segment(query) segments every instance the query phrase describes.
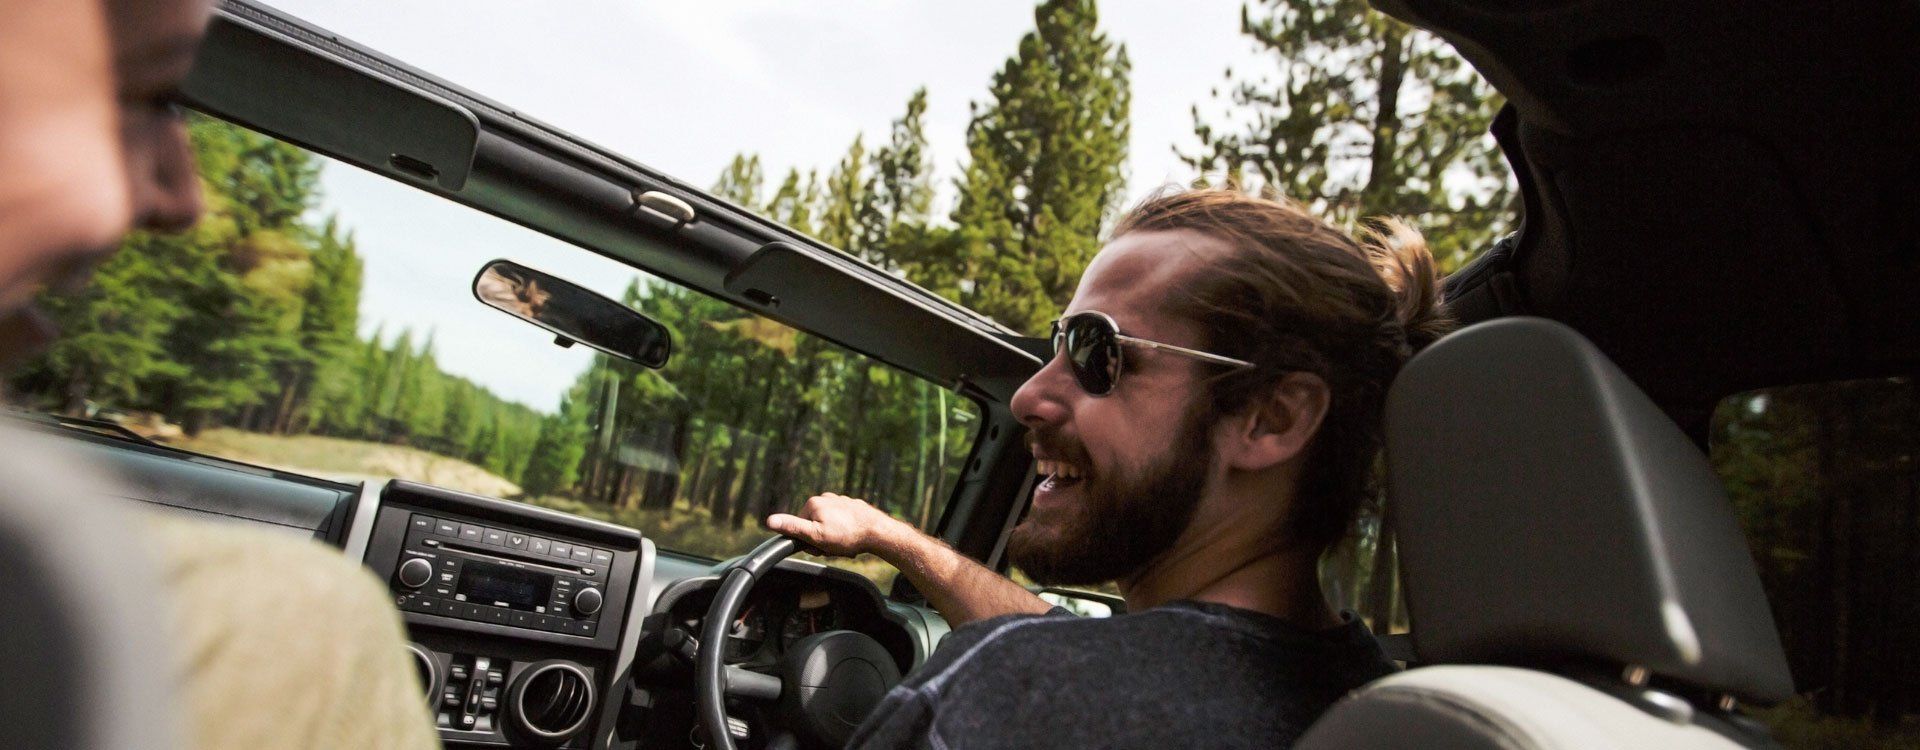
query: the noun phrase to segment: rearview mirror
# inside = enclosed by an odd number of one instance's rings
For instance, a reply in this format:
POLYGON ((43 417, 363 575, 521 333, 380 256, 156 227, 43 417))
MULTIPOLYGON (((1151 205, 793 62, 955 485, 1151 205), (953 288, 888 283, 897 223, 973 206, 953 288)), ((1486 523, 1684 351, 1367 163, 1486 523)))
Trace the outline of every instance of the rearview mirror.
POLYGON ((473 293, 482 303, 556 334, 555 344, 565 347, 579 342, 602 352, 656 369, 666 365, 671 349, 671 336, 665 326, 628 307, 558 277, 505 260, 488 262, 475 279, 473 293))
POLYGON ((1126 612, 1124 599, 1095 592, 1055 587, 1029 587, 1038 597, 1052 605, 1061 607, 1078 616, 1084 617, 1103 618, 1126 612))

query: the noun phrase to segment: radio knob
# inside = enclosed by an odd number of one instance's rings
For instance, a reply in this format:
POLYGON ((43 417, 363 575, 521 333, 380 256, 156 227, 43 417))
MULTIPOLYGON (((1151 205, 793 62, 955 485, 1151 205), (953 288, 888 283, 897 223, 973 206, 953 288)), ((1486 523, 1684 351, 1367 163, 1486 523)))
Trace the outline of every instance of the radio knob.
POLYGON ((581 590, 575 596, 573 602, 573 608, 576 613, 582 616, 589 616, 595 614, 601 609, 603 601, 601 592, 596 588, 589 587, 581 590))
POLYGON ((419 558, 412 558, 403 563, 399 568, 398 577, 400 583, 410 588, 419 588, 428 582, 432 576, 432 566, 427 560, 419 558))

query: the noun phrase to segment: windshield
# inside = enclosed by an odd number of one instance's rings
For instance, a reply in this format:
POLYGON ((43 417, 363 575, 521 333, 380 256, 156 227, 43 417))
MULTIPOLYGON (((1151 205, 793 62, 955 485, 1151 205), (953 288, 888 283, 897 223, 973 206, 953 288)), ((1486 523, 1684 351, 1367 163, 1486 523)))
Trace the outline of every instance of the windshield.
MULTIPOLYGON (((82 291, 44 295, 42 303, 63 330, 59 340, 13 378, 14 404, 39 411, 111 421, 168 446, 343 481, 395 477, 551 507, 638 528, 665 548, 720 558, 742 552, 767 536, 758 519, 827 489, 861 497, 923 528, 934 527, 972 443, 977 405, 878 362, 591 252, 225 122, 196 115, 190 125, 210 211, 194 230, 177 236, 134 235, 82 291), (637 309, 670 330, 672 357, 655 371, 581 346, 559 346, 552 332, 486 307, 471 291, 481 268, 499 258, 540 270, 637 309)), ((887 573, 877 561, 849 564, 879 578, 887 573)))

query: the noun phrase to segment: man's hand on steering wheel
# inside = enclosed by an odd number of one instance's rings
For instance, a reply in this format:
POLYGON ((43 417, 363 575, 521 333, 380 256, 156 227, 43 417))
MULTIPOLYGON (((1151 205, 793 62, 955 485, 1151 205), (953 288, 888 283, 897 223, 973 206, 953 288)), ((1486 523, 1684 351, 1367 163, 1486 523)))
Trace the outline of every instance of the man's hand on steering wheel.
POLYGON ((849 557, 861 554, 880 554, 899 539, 902 531, 912 531, 911 527, 861 500, 833 493, 824 493, 810 498, 798 514, 775 513, 765 523, 770 530, 789 536, 828 555, 849 557))

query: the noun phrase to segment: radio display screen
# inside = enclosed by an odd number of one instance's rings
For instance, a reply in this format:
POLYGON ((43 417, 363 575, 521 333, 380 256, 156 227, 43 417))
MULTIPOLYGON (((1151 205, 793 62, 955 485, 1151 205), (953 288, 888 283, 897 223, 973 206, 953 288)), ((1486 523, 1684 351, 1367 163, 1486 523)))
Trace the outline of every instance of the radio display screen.
POLYGON ((487 604, 528 611, 547 605, 551 592, 553 579, 551 575, 469 559, 462 570, 456 593, 471 603, 487 604))

